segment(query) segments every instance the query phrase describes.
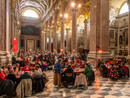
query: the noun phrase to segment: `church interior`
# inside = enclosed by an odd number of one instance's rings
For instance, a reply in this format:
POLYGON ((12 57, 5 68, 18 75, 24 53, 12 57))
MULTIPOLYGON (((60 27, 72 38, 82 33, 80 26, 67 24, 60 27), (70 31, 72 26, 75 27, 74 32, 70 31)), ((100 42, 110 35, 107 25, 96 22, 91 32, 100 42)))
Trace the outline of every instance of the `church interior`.
POLYGON ((129 80, 130 57, 130 0, 0 0, 0 68, 0 98, 23 98, 25 97, 30 98, 88 98, 130 98, 130 78, 129 80), (27 86, 26 90, 22 90, 25 85, 27 86), (9 90, 13 90, 11 94, 9 90), (79 83, 83 84, 85 85, 79 85, 79 83), (70 70, 72 72, 70 75, 70 70), (6 89, 7 83, 8 87, 6 89))

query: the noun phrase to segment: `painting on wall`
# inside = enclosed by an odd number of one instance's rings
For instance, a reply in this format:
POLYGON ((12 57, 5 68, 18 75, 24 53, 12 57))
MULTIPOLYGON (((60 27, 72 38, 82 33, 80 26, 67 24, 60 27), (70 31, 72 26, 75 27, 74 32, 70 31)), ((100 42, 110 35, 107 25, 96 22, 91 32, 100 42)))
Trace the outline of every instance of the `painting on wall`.
POLYGON ((31 52, 35 50, 35 40, 27 40, 27 51, 31 52))
POLYGON ((21 27, 21 35, 28 35, 39 36, 39 28, 33 27, 35 26, 27 25, 29 26, 21 27))

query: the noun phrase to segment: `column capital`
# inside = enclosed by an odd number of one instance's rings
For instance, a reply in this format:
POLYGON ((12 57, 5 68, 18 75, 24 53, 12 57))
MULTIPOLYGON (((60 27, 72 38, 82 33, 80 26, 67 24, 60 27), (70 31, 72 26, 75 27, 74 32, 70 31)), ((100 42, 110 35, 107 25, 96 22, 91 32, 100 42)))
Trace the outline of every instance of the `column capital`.
POLYGON ((78 9, 77 8, 73 8, 71 9, 73 13, 79 12, 78 11, 78 9))
POLYGON ((71 28, 66 28, 67 31, 71 30, 69 29, 71 28))
POLYGON ((88 23, 88 20, 86 19, 85 18, 84 23, 88 23))
POLYGON ((60 17, 60 21, 65 22, 65 21, 64 17, 60 17))
POLYGON ((48 30, 51 30, 52 28, 53 27, 48 27, 48 30))
POLYGON ((57 25, 57 23, 53 23, 53 26, 56 27, 57 25))

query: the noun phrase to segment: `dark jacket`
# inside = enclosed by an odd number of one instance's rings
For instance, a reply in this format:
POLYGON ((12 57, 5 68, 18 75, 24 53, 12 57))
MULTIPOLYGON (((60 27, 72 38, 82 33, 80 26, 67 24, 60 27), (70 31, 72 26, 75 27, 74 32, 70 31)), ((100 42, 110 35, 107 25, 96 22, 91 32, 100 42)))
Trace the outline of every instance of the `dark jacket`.
POLYGON ((62 66, 60 62, 57 62, 54 67, 55 72, 61 74, 62 72, 62 66))
POLYGON ((67 66, 69 67, 61 74, 63 75, 62 80, 68 82, 74 82, 74 77, 73 68, 72 70, 71 66, 67 66))
POLYGON ((21 81, 23 79, 32 79, 32 76, 27 73, 29 72, 25 72, 24 74, 20 76, 21 81))
POLYGON ((45 84, 43 80, 43 77, 42 76, 38 76, 34 78, 33 88, 36 93, 42 92, 45 86, 45 84))
POLYGON ((5 79, 1 81, 0 84, 0 97, 2 95, 6 95, 11 97, 12 96, 14 95, 15 91, 15 85, 12 80, 6 79, 5 79))
POLYGON ((7 79, 9 79, 13 81, 15 85, 16 83, 16 78, 15 74, 8 74, 7 79))

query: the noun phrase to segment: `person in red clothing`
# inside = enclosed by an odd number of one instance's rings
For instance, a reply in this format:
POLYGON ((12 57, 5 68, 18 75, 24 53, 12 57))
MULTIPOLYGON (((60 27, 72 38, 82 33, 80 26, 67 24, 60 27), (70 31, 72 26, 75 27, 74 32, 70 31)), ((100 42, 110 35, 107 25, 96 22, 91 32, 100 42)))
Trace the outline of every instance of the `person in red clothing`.
POLYGON ((5 76, 1 68, 0 69, 0 82, 5 79, 5 76))
POLYGON ((128 76, 129 78, 129 70, 127 66, 126 66, 124 62, 122 62, 122 64, 121 68, 125 69, 128 76))
POLYGON ((29 63, 27 63, 26 66, 25 65, 22 69, 22 71, 29 71, 30 69, 29 63))

